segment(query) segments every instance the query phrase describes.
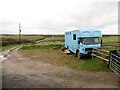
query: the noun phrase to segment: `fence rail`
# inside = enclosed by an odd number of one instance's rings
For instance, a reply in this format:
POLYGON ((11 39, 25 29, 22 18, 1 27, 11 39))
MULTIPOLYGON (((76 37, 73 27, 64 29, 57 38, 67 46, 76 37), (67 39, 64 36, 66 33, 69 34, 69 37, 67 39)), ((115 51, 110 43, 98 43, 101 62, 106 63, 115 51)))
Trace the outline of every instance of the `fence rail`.
POLYGON ((94 48, 92 52, 92 56, 94 56, 101 59, 105 61, 109 64, 109 68, 116 74, 120 77, 120 57, 117 56, 117 55, 110 53, 110 51, 102 49, 101 47, 101 49, 95 48, 94 48))
POLYGON ((102 49, 94 48, 92 52, 92 56, 98 57, 99 58, 103 60, 108 62, 109 60, 109 51, 107 50, 102 49))

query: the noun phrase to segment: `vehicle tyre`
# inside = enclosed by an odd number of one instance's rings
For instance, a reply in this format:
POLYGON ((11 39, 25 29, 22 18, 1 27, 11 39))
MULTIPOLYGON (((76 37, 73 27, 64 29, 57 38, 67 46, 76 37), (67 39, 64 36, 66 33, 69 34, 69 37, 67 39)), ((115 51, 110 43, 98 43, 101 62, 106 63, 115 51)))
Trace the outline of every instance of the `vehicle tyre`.
POLYGON ((82 54, 81 56, 80 51, 77 52, 77 56, 80 60, 82 58, 82 54))
POLYGON ((65 49, 68 49, 68 45, 67 48, 65 49))
POLYGON ((65 47, 61 47, 61 49, 63 52, 66 48, 65 47))

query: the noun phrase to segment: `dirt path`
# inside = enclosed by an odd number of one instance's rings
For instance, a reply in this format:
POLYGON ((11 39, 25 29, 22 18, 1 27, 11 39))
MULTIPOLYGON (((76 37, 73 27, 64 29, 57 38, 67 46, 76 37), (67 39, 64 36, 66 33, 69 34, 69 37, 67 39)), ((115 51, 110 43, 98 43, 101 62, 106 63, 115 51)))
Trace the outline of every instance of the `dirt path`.
POLYGON ((42 88, 47 87, 45 88, 66 87, 83 88, 116 88, 118 87, 117 83, 117 79, 118 79, 116 75, 111 72, 91 72, 78 70, 74 70, 70 68, 64 67, 56 66, 38 61, 35 61, 28 58, 22 56, 18 51, 15 51, 11 53, 10 54, 5 61, 4 59, 2 66, 3 66, 3 88, 42 88))

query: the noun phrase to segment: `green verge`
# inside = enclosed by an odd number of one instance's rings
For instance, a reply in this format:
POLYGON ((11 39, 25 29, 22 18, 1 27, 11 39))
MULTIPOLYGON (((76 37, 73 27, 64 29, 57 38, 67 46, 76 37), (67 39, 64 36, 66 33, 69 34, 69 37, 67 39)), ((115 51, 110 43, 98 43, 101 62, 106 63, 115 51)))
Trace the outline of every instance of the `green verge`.
POLYGON ((75 68, 80 68, 84 70, 93 71, 108 71, 109 70, 107 64, 99 59, 98 58, 95 58, 91 59, 87 59, 86 61, 85 59, 83 63, 79 63, 75 65, 75 68))
POLYGON ((90 58, 86 59, 78 59, 77 56, 76 58, 74 54, 68 55, 65 54, 59 49, 63 46, 60 44, 50 44, 48 45, 38 45, 24 46, 19 50, 24 56, 29 57, 33 60, 41 61, 47 63, 53 64, 58 66, 62 66, 71 67, 71 68, 83 70, 96 72, 101 71, 110 71, 108 67, 107 63, 106 63, 103 61, 97 58, 89 59, 90 58))
POLYGON ((0 47, 0 52, 10 49, 17 46, 20 46, 20 44, 14 44, 16 45, 12 45, 4 46, 0 47))

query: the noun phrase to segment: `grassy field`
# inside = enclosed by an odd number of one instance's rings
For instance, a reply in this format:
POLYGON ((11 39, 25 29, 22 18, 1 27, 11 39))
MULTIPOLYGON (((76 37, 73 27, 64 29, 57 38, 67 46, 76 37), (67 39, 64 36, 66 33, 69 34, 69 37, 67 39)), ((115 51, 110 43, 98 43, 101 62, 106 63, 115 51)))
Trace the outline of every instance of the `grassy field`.
POLYGON ((116 42, 120 42, 119 39, 120 37, 118 36, 103 36, 101 39, 103 40, 103 44, 102 48, 106 49, 107 50, 113 50, 118 49, 116 50, 120 49, 114 45, 118 45, 117 44, 116 42))
POLYGON ((102 37, 103 41, 104 42, 118 42, 118 40, 119 36, 104 36, 102 37))
MULTIPOLYGON (((14 35, 10 34, 3 34, 5 35, 1 35, 0 38, 0 52, 3 51, 7 50, 8 49, 12 48, 16 46, 19 46, 20 45, 19 40, 19 35, 12 34, 14 35), (17 44, 17 42, 18 42, 18 43, 17 44)), ((38 41, 36 40, 40 40, 45 36, 41 35, 22 35, 21 38, 22 36, 21 40, 22 38, 21 42, 22 40, 24 45, 25 44, 27 44, 30 43, 28 44, 38 41), (24 40, 25 41, 23 41, 23 40, 24 40)))
MULTIPOLYGON (((43 37, 42 35, 21 35, 21 39, 32 40, 30 41, 34 40, 37 40, 43 37)), ((19 40, 19 35, 13 35, 15 34, 11 35, 7 34, 9 35, 2 35, 2 39, 4 39, 2 40, 11 38, 14 39, 19 40)))
POLYGON ((90 58, 79 59, 73 54, 68 55, 63 53, 60 48, 64 45, 60 42, 56 42, 52 43, 54 42, 49 43, 51 42, 47 43, 43 42, 43 43, 35 45, 27 46, 23 46, 25 47, 21 48, 20 52, 26 57, 29 57, 34 60, 41 61, 47 63, 53 64, 59 66, 59 65, 62 66, 70 67, 71 68, 84 70, 91 71, 109 71, 108 67, 106 63, 98 59, 99 58, 89 59, 90 58))
POLYGON ((14 47, 21 46, 20 44, 16 44, 14 45, 10 45, 2 47, 0 47, 0 52, 10 49, 14 47))
MULTIPOLYGON (((46 44, 46 41, 49 45, 49 43, 53 43, 53 45, 55 41, 56 42, 60 43, 60 41, 63 45, 64 43, 64 35, 57 35, 53 36, 47 35, 49 36, 39 35, 22 35, 22 39, 26 40, 35 41, 36 41, 37 44, 41 44, 42 41, 42 44, 46 44), (42 37, 47 37, 43 40, 40 39, 42 38, 44 38, 42 37)), ((110 50, 119 49, 113 46, 109 46, 111 43, 111 45, 115 45, 115 42, 118 42, 118 36, 104 36, 101 38, 103 41, 103 46, 101 46, 105 49, 110 50)), ((6 39, 14 39, 18 40, 18 35, 4 35, 0 36, 0 38, 1 42, 2 41, 6 39)), ((7 48, 8 47, 8 48, 13 46, 15 45, 10 45, 10 46, 6 46, 2 48, 7 48)))
MULTIPOLYGON (((74 54, 68 55, 64 54, 60 49, 64 44, 64 37, 60 37, 54 38, 56 37, 50 37, 52 38, 47 38, 43 40, 38 42, 37 44, 29 46, 24 46, 20 51, 23 55, 32 58, 30 59, 41 61, 52 64, 65 66, 77 69, 85 70, 90 71, 109 71, 108 66, 105 62, 97 58, 89 59, 90 58, 78 59, 74 54)), ((106 48, 110 42, 117 42, 118 40, 118 36, 104 36, 103 38, 102 36, 103 43, 103 47, 106 48)), ((111 47, 107 48, 108 50, 113 49, 115 49, 115 47, 111 47)))
MULTIPOLYGON (((97 58, 90 59, 88 58, 79 59, 73 54, 67 55, 65 54, 61 51, 61 47, 65 46, 64 45, 64 36, 57 37, 55 36, 53 37, 49 36, 42 40, 39 40, 40 36, 41 37, 40 35, 33 35, 29 36, 25 36, 23 37, 22 35, 22 38, 33 40, 34 40, 38 39, 36 42, 35 44, 31 44, 33 43, 26 45, 26 44, 22 47, 20 51, 25 57, 29 57, 34 60, 41 61, 47 63, 53 64, 59 66, 59 65, 62 66, 70 67, 71 68, 84 70, 91 71, 109 71, 108 66, 106 63, 101 60, 97 58)), ((108 50, 113 50, 117 48, 113 47, 108 47, 108 44, 111 44, 118 41, 118 36, 104 36, 103 38, 102 36, 103 42, 103 48, 107 49, 108 50)), ((10 45, 9 46, 5 46, 4 45, 3 50, 6 50, 15 46, 17 45, 10 45)), ((14 37, 16 36, 12 36, 10 37, 6 37, 9 38, 15 38, 18 36, 14 37)), ((5 35, 4 38, 6 38, 5 35)))

